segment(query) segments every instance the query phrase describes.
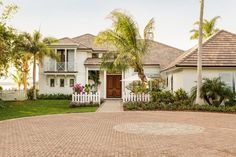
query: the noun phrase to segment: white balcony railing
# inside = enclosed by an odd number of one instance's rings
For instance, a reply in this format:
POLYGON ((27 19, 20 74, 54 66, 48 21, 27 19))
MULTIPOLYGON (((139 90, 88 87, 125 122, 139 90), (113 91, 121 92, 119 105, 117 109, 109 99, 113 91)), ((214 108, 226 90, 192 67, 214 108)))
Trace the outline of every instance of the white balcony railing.
POLYGON ((77 64, 72 62, 55 62, 57 63, 53 62, 50 62, 44 65, 45 67, 45 71, 54 72, 63 72, 68 71, 66 72, 70 71, 75 72, 73 71, 78 71, 77 66, 77 64))

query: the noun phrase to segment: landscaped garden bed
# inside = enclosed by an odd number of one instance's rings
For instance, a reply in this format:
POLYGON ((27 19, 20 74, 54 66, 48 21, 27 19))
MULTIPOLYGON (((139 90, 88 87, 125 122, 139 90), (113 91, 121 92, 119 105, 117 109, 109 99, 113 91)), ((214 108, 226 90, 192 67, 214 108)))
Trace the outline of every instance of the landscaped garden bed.
POLYGON ((71 113, 90 112, 94 112, 97 110, 97 106, 83 106, 76 108, 69 108, 68 105, 71 101, 72 100, 38 100, 34 101, 28 100, 29 101, 15 102, 6 102, 0 101, 0 120, 10 119, 15 118, 25 117, 43 115, 58 114, 71 113))
POLYGON ((196 94, 196 87, 193 87, 192 91, 190 95, 182 89, 180 89, 174 92, 164 90, 157 88, 149 92, 151 97, 149 102, 128 102, 124 103, 124 110, 133 110, 137 111, 154 110, 178 111, 196 111, 217 112, 232 113, 236 113, 236 101, 235 94, 230 87, 229 87, 223 82, 218 78, 214 78, 212 79, 204 79, 203 85, 201 89, 201 97, 204 101, 206 105, 201 105, 195 104, 196 94))
POLYGON ((124 104, 124 110, 127 111, 146 111, 155 110, 172 111, 200 111, 213 112, 236 113, 236 105, 234 106, 219 106, 201 105, 186 105, 166 104, 159 104, 152 102, 129 102, 124 104))

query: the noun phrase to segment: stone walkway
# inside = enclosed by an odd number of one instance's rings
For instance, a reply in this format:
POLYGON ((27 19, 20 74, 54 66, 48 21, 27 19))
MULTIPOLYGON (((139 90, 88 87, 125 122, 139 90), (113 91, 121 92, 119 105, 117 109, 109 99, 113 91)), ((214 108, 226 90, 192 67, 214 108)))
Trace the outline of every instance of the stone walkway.
POLYGON ((80 113, 60 115, 41 116, 2 121, 0 123, 0 157, 236 157, 236 115, 230 114, 209 113, 187 112, 158 112, 119 112, 107 113, 80 113), (180 130, 185 128, 186 133, 174 134, 173 129, 180 130), (167 134, 156 134, 156 131, 163 131, 163 129, 171 131, 167 134), (196 128, 201 127, 200 131, 196 132, 196 128), (126 127, 120 129, 120 125, 125 125, 126 127))
POLYGON ((108 99, 106 100, 105 101, 98 109, 97 112, 121 112, 123 111, 122 100, 111 99, 111 100, 108 99))

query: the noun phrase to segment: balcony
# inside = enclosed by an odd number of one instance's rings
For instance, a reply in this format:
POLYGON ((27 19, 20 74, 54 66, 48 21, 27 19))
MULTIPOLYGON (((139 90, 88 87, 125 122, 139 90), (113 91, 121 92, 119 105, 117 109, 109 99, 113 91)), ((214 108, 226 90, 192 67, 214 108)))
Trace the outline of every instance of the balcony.
POLYGON ((44 72, 58 72, 56 73, 65 72, 76 72, 78 71, 77 64, 72 62, 50 62, 48 63, 47 63, 43 66, 45 66, 44 68, 44 72))

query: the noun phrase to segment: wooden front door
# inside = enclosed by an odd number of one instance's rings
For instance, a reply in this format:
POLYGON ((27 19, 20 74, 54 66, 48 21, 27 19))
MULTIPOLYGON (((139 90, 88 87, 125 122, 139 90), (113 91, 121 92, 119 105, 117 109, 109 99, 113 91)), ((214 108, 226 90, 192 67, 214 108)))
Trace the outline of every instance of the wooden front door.
POLYGON ((122 79, 121 75, 107 75, 107 98, 121 98, 121 94, 122 90, 120 89, 122 89, 121 84, 121 79, 122 79))

